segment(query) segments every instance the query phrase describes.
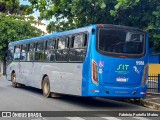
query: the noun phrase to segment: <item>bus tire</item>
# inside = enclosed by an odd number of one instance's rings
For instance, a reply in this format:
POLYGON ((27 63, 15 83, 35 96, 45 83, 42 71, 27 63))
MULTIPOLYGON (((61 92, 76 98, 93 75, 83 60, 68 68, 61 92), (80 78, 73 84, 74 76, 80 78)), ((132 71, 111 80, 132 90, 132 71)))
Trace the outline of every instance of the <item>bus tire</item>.
POLYGON ((14 73, 12 73, 11 77, 12 85, 15 89, 17 86, 16 78, 16 74, 14 73))
POLYGON ((43 81, 42 87, 43 95, 43 96, 47 98, 50 97, 50 84, 48 76, 46 76, 43 81))

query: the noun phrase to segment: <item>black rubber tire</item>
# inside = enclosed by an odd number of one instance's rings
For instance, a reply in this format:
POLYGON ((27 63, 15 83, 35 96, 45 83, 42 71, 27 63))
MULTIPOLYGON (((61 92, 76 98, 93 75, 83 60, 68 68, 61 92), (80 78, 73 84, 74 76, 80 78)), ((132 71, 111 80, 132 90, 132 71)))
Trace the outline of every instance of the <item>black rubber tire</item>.
POLYGON ((17 88, 16 75, 15 73, 12 73, 11 77, 12 85, 14 88, 17 88))
POLYGON ((50 84, 48 76, 46 76, 43 81, 42 87, 43 95, 43 96, 47 98, 50 97, 51 94, 50 89, 50 84))

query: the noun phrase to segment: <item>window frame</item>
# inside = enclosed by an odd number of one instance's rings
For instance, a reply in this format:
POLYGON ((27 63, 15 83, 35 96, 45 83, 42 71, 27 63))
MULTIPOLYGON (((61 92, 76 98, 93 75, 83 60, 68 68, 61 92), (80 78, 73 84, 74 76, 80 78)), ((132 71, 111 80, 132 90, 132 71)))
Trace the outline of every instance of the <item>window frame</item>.
POLYGON ((52 38, 45 40, 45 45, 44 56, 45 54, 44 58, 44 62, 51 63, 55 62, 56 56, 56 45, 57 41, 56 43, 56 38, 52 38), (51 52, 49 51, 54 52, 54 60, 53 61, 49 60, 49 61, 45 58, 47 57, 46 54, 47 56, 46 51, 49 52, 47 51, 51 52), (48 41, 50 41, 54 42, 51 50, 49 49, 48 48, 48 43, 47 45, 48 41))
POLYGON ((25 44, 20 44, 21 47, 20 52, 20 61, 27 61, 28 49, 28 44, 23 43, 25 44), (25 60, 21 60, 21 57, 22 53, 23 53, 27 54, 25 56, 25 60), (26 52, 22 52, 22 46, 25 45, 26 45, 25 51, 26 52))
POLYGON ((45 41, 47 40, 43 39, 43 40, 33 42, 35 43, 34 59, 34 61, 37 62, 43 62, 45 59, 45 41), (38 53, 42 53, 42 57, 43 55, 42 60, 38 59, 39 60, 35 60, 36 58, 36 54, 38 53), (40 44, 39 43, 43 42, 43 49, 38 51, 37 50, 38 47, 36 47, 40 44))
POLYGON ((15 45, 14 46, 13 59, 13 61, 20 61, 21 48, 21 44, 17 44, 15 45), (18 60, 15 60, 14 55, 15 55, 15 51, 17 47, 18 45, 19 47, 19 56, 18 60))
POLYGON ((61 36, 57 38, 56 37, 56 42, 55 55, 55 62, 65 63, 68 62, 69 58, 69 35, 64 35, 66 36, 61 36), (59 51, 67 51, 67 60, 63 60, 61 61, 62 60, 57 60, 57 52, 59 51), (59 39, 62 38, 68 38, 64 40, 66 41, 65 44, 65 48, 63 49, 58 49, 59 39))

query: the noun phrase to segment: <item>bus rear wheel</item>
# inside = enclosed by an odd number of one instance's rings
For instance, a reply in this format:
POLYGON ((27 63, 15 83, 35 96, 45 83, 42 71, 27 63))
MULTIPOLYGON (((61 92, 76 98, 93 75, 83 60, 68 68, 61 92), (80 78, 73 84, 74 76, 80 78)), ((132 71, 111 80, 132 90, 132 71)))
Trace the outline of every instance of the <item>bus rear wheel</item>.
POLYGON ((11 77, 12 85, 15 89, 17 86, 16 78, 16 74, 14 73, 12 73, 11 77))
POLYGON ((43 96, 48 98, 49 96, 50 98, 50 84, 48 76, 46 76, 43 81, 42 87, 43 95, 43 96))

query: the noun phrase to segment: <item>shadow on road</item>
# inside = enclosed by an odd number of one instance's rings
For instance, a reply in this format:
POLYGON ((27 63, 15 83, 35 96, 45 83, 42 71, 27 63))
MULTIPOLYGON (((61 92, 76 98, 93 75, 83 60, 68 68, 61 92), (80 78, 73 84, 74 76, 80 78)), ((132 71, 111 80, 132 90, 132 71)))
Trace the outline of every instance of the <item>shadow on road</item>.
MULTIPOLYGON (((117 108, 117 110, 120 109, 124 108, 128 108, 130 105, 130 104, 119 101, 115 101, 110 99, 104 98, 97 98, 87 97, 83 97, 67 95, 61 95, 61 97, 59 98, 50 98, 48 99, 51 103, 54 99, 54 101, 58 101, 60 102, 69 104, 83 107, 90 108, 90 109, 93 108, 102 108, 100 109, 107 108, 117 108)), ((42 90, 40 89, 34 88, 32 87, 24 86, 16 89, 20 89, 28 92, 34 93, 38 95, 41 95, 43 99, 42 90)), ((46 99, 45 96, 44 99, 46 99)))

